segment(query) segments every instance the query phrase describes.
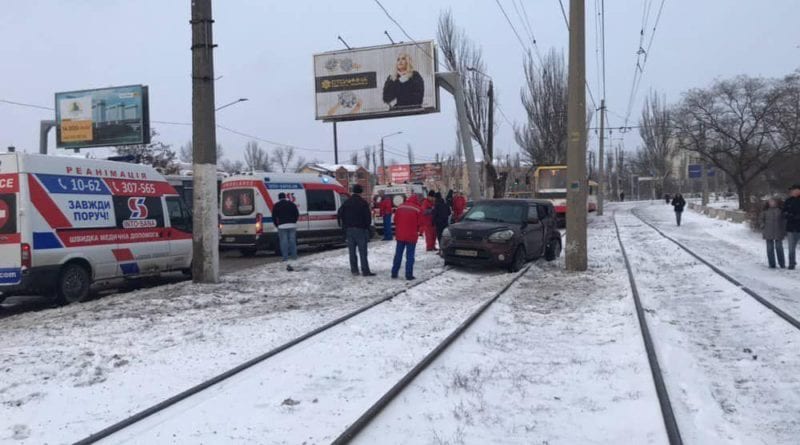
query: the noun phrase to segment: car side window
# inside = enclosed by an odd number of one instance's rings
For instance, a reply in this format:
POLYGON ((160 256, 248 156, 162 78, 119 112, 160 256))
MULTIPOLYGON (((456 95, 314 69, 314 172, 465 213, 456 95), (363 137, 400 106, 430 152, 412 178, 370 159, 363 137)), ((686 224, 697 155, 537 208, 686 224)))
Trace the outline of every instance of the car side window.
POLYGON ((537 205, 538 213, 538 219, 543 220, 547 218, 549 214, 547 206, 541 205, 537 205))
POLYGON ((171 227, 186 232, 191 232, 191 215, 181 199, 178 197, 167 197, 166 199, 170 222, 171 227))
POLYGON ((528 220, 533 219, 541 219, 539 215, 539 213, 537 209, 538 206, 534 205, 530 205, 528 208, 528 213, 527 218, 528 220))

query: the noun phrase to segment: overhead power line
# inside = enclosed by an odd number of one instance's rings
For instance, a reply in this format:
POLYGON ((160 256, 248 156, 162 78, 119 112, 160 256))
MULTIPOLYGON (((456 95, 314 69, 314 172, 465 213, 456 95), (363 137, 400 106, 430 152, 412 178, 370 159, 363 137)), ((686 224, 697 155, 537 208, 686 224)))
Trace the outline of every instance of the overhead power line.
POLYGON ((374 0, 375 3, 381 8, 384 13, 400 30, 409 40, 436 63, 437 63, 437 69, 439 66, 438 60, 413 38, 410 35, 404 28, 389 12, 379 0, 374 0))
POLYGON ((640 29, 639 46, 636 55, 636 62, 634 66, 634 74, 630 91, 627 110, 623 125, 627 126, 639 88, 647 61, 649 58, 651 49, 664 6, 666 0, 662 0, 659 7, 646 49, 644 48, 645 35, 652 5, 652 0, 648 1, 646 0, 643 6, 642 28, 640 29))
POLYGON ((55 108, 25 103, 12 101, 3 99, 0 99, 0 102, 12 105, 20 106, 38 109, 53 111, 54 109, 55 108))
POLYGON ((523 40, 519 34, 499 0, 495 0, 495 1, 506 20, 512 31, 516 37, 522 47, 523 51, 527 52, 528 50, 523 40))

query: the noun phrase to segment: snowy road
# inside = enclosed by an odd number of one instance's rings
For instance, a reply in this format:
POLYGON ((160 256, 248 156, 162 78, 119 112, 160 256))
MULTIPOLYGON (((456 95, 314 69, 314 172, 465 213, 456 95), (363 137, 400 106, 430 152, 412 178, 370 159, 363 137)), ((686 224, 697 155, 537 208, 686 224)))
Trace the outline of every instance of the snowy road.
POLYGON ((623 241, 629 254, 664 376, 683 439, 687 443, 754 443, 787 444, 796 443, 800 428, 800 418, 797 414, 800 406, 800 377, 797 372, 800 367, 800 332, 738 288, 718 275, 630 213, 630 206, 620 206, 616 216, 623 241))

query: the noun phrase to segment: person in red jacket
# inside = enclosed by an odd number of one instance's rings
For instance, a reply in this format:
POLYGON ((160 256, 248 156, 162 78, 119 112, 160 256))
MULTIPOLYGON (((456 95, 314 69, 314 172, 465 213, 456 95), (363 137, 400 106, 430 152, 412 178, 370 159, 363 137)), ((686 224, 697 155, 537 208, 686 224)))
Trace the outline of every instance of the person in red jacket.
POLYGON ((383 240, 393 240, 392 229, 392 218, 393 206, 392 199, 386 196, 383 190, 379 190, 380 201, 378 205, 380 214, 383 221, 383 240))
POLYGON ((413 269, 416 245, 422 225, 422 210, 418 203, 417 195, 412 195, 409 199, 397 208, 394 214, 394 218, 396 247, 391 274, 391 278, 397 278, 400 268, 404 250, 406 254, 405 276, 407 280, 414 280, 413 269))
POLYGON ((433 210, 435 203, 435 191, 429 191, 427 197, 421 205, 422 212, 423 230, 425 237, 427 251, 436 251, 436 237, 435 228, 433 224, 433 210))
POLYGON ((454 222, 458 222, 461 218, 466 208, 467 203, 466 199, 461 192, 458 192, 456 196, 453 199, 453 216, 454 222))

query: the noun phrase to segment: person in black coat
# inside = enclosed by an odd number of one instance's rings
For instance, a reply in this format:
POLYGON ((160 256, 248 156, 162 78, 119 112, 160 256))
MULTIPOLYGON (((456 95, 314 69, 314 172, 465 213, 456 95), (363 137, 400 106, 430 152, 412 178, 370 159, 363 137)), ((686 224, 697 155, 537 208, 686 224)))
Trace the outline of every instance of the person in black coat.
POLYGON ((682 196, 683 195, 679 193, 672 199, 671 204, 674 208, 675 213, 676 217, 677 226, 681 226, 681 221, 682 213, 686 204, 686 202, 682 196))
POLYGON ((790 197, 784 202, 783 209, 783 215, 786 220, 786 227, 788 247, 789 269, 796 269, 796 250, 798 242, 800 242, 800 184, 795 184, 790 187, 790 197))
POLYGON ((272 210, 273 223, 278 230, 279 243, 282 257, 282 261, 287 263, 286 269, 289 271, 293 270, 292 264, 288 263, 289 259, 297 260, 296 230, 299 213, 297 206, 292 202, 286 199, 286 194, 282 192, 278 196, 279 200, 274 206, 272 210))
POLYGON ((412 59, 407 53, 400 53, 397 58, 394 72, 388 76, 384 84, 383 91, 383 100, 392 110, 408 108, 421 107, 424 95, 424 81, 422 77, 418 72, 414 70, 412 59))
POLYGON ((443 231, 448 225, 451 212, 450 208, 442 197, 441 193, 437 192, 435 196, 435 202, 433 210, 433 220, 436 231, 436 234, 440 249, 441 251, 441 240, 443 231))
POLYGON ((338 215, 340 224, 345 232, 349 255, 351 272, 354 276, 359 274, 358 261, 360 258, 361 268, 361 274, 364 276, 374 276, 375 274, 370 271, 368 260, 368 252, 367 248, 372 220, 370 205, 361 195, 363 192, 363 187, 357 184, 353 186, 353 195, 344 202, 339 210, 338 215), (358 259, 355 251, 358 250, 358 259))

